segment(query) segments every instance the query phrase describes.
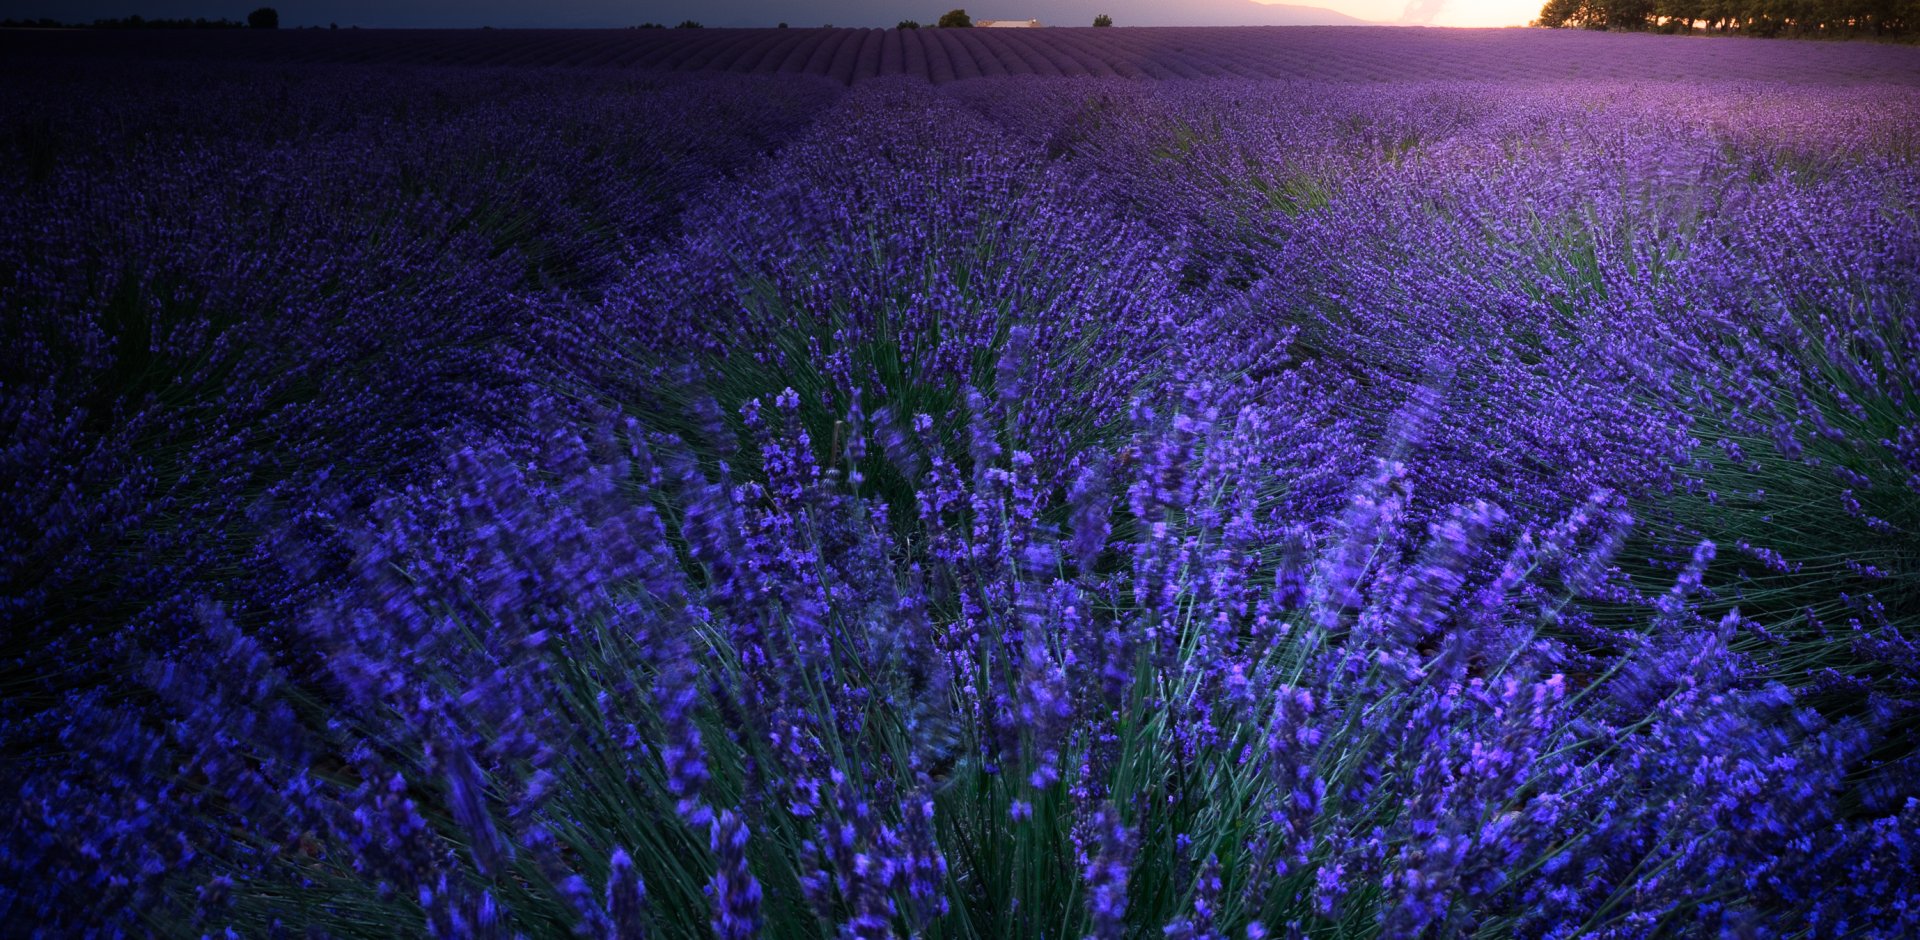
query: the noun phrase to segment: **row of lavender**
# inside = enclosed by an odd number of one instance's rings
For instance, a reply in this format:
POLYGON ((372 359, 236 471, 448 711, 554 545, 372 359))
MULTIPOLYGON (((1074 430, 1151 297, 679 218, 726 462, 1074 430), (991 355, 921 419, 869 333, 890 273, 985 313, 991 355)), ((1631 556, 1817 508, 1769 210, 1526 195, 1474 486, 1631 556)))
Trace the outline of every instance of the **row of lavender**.
POLYGON ((823 76, 846 84, 904 75, 940 84, 969 79, 1027 75, 1151 79, 1270 78, 1336 82, 1454 80, 1523 81, 1661 80, 1666 81, 1782 81, 1825 84, 1920 84, 1920 49, 1894 43, 1704 42, 1677 36, 1603 35, 1584 30, 1402 29, 1376 27, 1162 28, 1005 30, 935 29, 469 30, 229 31, 0 31, 0 54, 16 56, 217 59, 309 65, 328 63, 524 67, 618 68, 823 76))
POLYGON ((339 581, 358 519, 377 496, 430 480, 454 441, 537 439, 536 409, 558 402, 544 387, 542 325, 569 291, 589 291, 627 268, 629 253, 668 231, 682 203, 774 149, 835 96, 831 86, 708 85, 611 75, 590 79, 507 72, 420 75, 330 68, 291 71, 15 62, 6 71, 4 235, 0 235, 7 355, 0 468, 6 690, 3 721, 8 761, 7 889, 0 920, 50 927, 120 916, 137 925, 158 900, 144 885, 201 851, 170 834, 218 822, 178 796, 182 769, 132 743, 163 731, 166 713, 140 676, 200 630, 200 608, 213 602, 284 656, 299 656, 292 621, 339 581))
POLYGON ((190 69, 35 79, 88 111, 10 105, 20 165, 7 179, 8 339, 27 379, 4 386, 7 664, 8 825, 0 916, 48 931, 493 935, 1044 937, 1725 933, 1901 936, 1915 931, 1920 763, 1913 750, 1920 510, 1920 185, 1913 92, 1885 89, 1277 85, 1071 81, 772 86, 750 80, 331 69, 235 75, 190 100, 190 69))

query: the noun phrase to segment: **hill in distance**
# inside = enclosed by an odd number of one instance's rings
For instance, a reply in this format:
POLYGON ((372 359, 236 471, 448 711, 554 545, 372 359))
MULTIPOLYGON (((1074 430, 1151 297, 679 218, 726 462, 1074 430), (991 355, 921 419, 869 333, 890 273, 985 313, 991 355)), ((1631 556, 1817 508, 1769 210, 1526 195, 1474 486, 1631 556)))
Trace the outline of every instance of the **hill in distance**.
POLYGON ((1325 7, 1288 3, 1263 3, 1256 0, 1191 0, 1175 4, 1145 0, 975 0, 981 4, 979 13, 967 8, 976 18, 1037 18, 1049 26, 1089 26, 1095 14, 1111 14, 1117 26, 1269 26, 1366 25, 1370 22, 1325 7), (993 12, 1004 6, 1011 8, 1011 15, 993 12), (1022 8, 1032 8, 1036 12, 1020 13, 1022 8))
MULTIPOLYGON (((1110 14, 1118 26, 1260 26, 1367 25, 1368 21, 1321 7, 1291 3, 1265 3, 1255 0, 909 0, 553 0, 533 6, 522 0, 469 0, 457 4, 439 0, 335 0, 310 6, 289 1, 281 6, 284 25, 326 24, 414 28, 530 27, 597 28, 630 26, 647 20, 671 24, 690 17, 712 27, 768 27, 784 20, 794 27, 890 27, 907 18, 931 26, 944 11, 963 7, 975 19, 1038 19, 1047 26, 1090 26, 1096 14, 1110 14)), ((49 17, 66 22, 88 22, 101 17, 123 16, 128 12, 110 0, 0 0, 0 19, 49 17)), ((140 12, 149 17, 190 17, 207 13, 192 0, 149 0, 140 12)))
POLYGON ((804 11, 760 0, 716 0, 707 4, 697 18, 709 26, 769 26, 782 19, 799 28, 831 24, 842 27, 892 26, 906 18, 930 25, 951 8, 963 8, 975 19, 1037 19, 1049 27, 1090 26, 1096 14, 1112 15, 1116 26, 1260 26, 1371 25, 1369 21, 1321 7, 1288 3, 1263 3, 1258 0, 1187 0, 1175 4, 1157 0, 887 0, 824 0, 806 4, 804 11))

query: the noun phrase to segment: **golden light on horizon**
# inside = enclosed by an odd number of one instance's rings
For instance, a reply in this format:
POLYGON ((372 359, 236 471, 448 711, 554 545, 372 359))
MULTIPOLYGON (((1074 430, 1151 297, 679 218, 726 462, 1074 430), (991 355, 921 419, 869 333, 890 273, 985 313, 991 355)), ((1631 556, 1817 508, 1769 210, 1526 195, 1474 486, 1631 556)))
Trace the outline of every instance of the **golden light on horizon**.
MULTIPOLYGON (((1542 4, 1533 0, 1318 0, 1291 0, 1293 2, 1320 6, 1377 23, 1455 27, 1490 27, 1521 26, 1536 18, 1542 4)), ((1264 3, 1285 2, 1289 0, 1256 0, 1264 3)))

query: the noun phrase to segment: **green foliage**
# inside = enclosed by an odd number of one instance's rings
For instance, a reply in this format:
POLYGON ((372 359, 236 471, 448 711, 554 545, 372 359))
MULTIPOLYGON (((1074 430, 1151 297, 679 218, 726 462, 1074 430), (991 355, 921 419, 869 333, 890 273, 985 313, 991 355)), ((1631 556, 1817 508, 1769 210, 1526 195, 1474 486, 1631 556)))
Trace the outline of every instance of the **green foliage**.
POLYGON ((1113 26, 1113 21, 1111 16, 1106 14, 1099 14, 1094 18, 1092 26, 1101 28, 1113 26))
POLYGON ((687 19, 676 25, 675 29, 698 29, 703 28, 703 24, 695 20, 687 19))
POLYGON ((1711 33, 1739 33, 1763 36, 1895 36, 1911 34, 1920 23, 1920 5, 1911 0, 1663 0, 1548 0, 1534 24, 1543 27, 1690 33, 1699 28, 1711 33))
POLYGON ((937 22, 937 26, 943 28, 968 28, 974 25, 971 18, 964 9, 954 9, 942 15, 937 22))
POLYGON ((903 19, 896 25, 896 29, 906 30, 909 29, 918 29, 922 26, 918 21, 910 19, 903 19))
POLYGON ((276 10, 270 7, 261 7, 248 14, 247 23, 250 28, 261 29, 277 29, 279 25, 279 16, 276 10))
MULTIPOLYGON (((1883 642, 1920 634, 1920 467, 1913 466, 1918 388, 1904 387, 1897 369, 1875 374, 1859 369, 1860 352, 1830 344, 1818 331, 1804 330, 1786 353, 1800 377, 1768 383, 1768 399, 1741 403, 1713 400, 1695 422, 1693 435, 1701 442, 1681 487, 1643 510, 1651 544, 1640 555, 1670 555, 1678 540, 1707 538, 1723 546, 1706 582, 1723 610, 1736 609, 1755 629, 1736 646, 1769 667, 1771 678, 1793 686, 1825 681, 1837 676, 1871 685, 1907 680, 1887 659, 1883 642)), ((1828 704, 1858 707, 1861 698, 1852 692, 1828 699, 1828 704)), ((1906 344, 1906 337, 1888 336, 1895 350, 1906 344)))

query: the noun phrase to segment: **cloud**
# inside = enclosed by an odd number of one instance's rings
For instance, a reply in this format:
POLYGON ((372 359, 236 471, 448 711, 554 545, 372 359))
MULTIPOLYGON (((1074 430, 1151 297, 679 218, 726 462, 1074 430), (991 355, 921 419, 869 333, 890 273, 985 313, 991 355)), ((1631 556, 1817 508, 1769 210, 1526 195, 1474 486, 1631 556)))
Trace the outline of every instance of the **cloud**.
POLYGON ((1431 25, 1446 8, 1448 0, 1408 0, 1405 8, 1397 22, 1403 25, 1431 25))

